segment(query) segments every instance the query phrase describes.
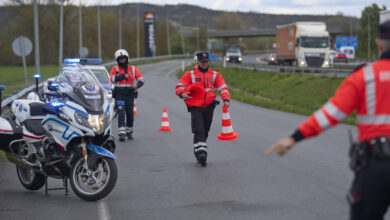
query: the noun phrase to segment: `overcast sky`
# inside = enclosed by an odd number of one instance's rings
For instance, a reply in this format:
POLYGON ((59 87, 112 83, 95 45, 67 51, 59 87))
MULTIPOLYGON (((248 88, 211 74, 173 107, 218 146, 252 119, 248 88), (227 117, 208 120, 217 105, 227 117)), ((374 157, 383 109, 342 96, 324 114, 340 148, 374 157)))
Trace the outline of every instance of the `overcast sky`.
MULTIPOLYGON (((384 4, 389 10, 390 6, 390 0, 195 0, 191 1, 185 0, 163 0, 165 1, 157 0, 82 0, 82 2, 89 5, 98 3, 109 4, 132 3, 139 2, 162 5, 162 1, 165 4, 187 4, 189 3, 198 5, 202 7, 220 10, 237 11, 248 12, 248 11, 265 13, 288 14, 336 14, 337 12, 341 12, 345 15, 360 17, 361 13, 365 6, 377 3, 381 8, 384 4)), ((74 2, 78 2, 78 0, 73 0, 74 2)))

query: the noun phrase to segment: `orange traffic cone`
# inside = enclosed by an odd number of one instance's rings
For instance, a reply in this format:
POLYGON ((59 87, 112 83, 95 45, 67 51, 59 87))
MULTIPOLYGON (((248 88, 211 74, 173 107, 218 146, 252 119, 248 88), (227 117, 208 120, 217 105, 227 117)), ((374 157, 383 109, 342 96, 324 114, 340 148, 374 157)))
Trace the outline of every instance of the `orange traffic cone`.
POLYGON ((238 133, 233 131, 233 128, 231 123, 230 116, 228 110, 226 106, 223 106, 222 123, 222 131, 218 136, 217 140, 220 141, 232 141, 236 140, 239 135, 238 133))
POLYGON ((159 130, 160 131, 172 131, 172 129, 170 127, 168 118, 168 114, 166 109, 165 107, 163 111, 162 118, 161 126, 159 130))
POLYGON ((134 115, 137 115, 138 114, 136 104, 136 99, 134 99, 134 108, 133 106, 134 115))

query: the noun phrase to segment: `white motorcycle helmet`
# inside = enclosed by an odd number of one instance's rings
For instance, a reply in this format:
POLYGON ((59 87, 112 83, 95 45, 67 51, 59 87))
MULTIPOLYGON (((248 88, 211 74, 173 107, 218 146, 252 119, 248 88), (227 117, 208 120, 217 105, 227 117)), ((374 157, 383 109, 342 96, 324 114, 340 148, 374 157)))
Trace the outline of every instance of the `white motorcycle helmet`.
POLYGON ((126 56, 129 60, 129 55, 127 51, 123 49, 120 49, 116 51, 115 54, 115 58, 117 61, 119 57, 126 56))

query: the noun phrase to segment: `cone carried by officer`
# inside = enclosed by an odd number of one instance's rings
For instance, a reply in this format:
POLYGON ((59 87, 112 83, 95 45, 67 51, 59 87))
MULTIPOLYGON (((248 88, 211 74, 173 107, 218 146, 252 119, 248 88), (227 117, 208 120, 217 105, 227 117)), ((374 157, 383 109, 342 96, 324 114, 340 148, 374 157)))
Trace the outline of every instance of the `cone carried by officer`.
POLYGON ((232 141, 236 140, 239 135, 237 132, 234 132, 231 121, 229 112, 226 106, 223 106, 222 123, 222 130, 220 134, 218 135, 217 140, 220 141, 232 141))
POLYGON ((168 132, 166 131, 172 131, 171 126, 170 128, 169 122, 167 110, 165 107, 163 110, 161 125, 161 126, 159 130, 160 131, 168 132))
POLYGON ((347 198, 350 205, 350 220, 382 220, 390 204, 389 193, 390 177, 390 106, 388 100, 390 96, 390 20, 379 25, 378 32, 378 37, 376 41, 377 48, 381 55, 378 61, 358 67, 354 72, 347 77, 336 91, 334 96, 324 105, 310 116, 307 120, 300 124, 296 130, 291 136, 281 139, 267 149, 266 154, 274 152, 282 156, 287 152, 298 142, 315 136, 343 121, 348 115, 355 111, 357 112, 358 139, 359 143, 353 143, 350 151, 351 161, 350 165, 355 174, 352 186, 347 193, 347 198))
POLYGON ((134 99, 134 105, 133 109, 134 115, 138 115, 136 103, 136 99, 134 99))
POLYGON ((221 74, 216 70, 209 68, 209 52, 199 52, 197 55, 197 63, 196 68, 188 70, 181 78, 175 89, 175 94, 184 100, 188 110, 191 114, 191 121, 192 133, 194 134, 193 143, 193 151, 197 162, 203 166, 207 166, 207 141, 215 107, 218 102, 216 100, 215 88, 219 91, 223 100, 223 104, 226 108, 230 106, 230 96, 227 84, 225 82, 221 74))
POLYGON ((137 90, 143 86, 145 81, 142 75, 139 71, 137 67, 128 63, 129 55, 127 51, 123 49, 120 49, 115 52, 115 58, 118 64, 111 68, 110 79, 114 86, 114 90, 113 95, 117 103, 119 102, 124 105, 118 106, 118 135, 120 141, 126 141, 126 135, 129 139, 133 139, 133 135, 134 127, 133 129, 134 119, 134 112, 133 108, 135 95, 136 97, 137 90))

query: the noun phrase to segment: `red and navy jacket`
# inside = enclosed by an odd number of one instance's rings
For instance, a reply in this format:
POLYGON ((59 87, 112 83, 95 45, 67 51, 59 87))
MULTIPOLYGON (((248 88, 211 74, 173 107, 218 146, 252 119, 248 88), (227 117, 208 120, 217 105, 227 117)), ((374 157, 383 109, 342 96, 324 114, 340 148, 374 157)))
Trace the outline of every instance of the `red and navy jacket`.
MULTIPOLYGON (((197 67, 186 72, 181 78, 179 82, 176 86, 175 92, 177 96, 181 97, 181 95, 189 85, 197 83, 198 84, 205 89, 205 93, 204 104, 198 107, 205 107, 213 103, 216 97, 215 91, 213 90, 218 89, 221 96, 224 101, 230 101, 230 96, 227 84, 225 82, 221 74, 217 71, 209 68, 206 72, 201 72, 197 67)), ((193 106, 188 105, 189 107, 193 106)))
POLYGON ((112 69, 110 73, 110 79, 113 84, 114 84, 115 90, 118 94, 127 95, 133 92, 134 92, 134 88, 132 88, 133 82, 136 82, 137 87, 139 88, 143 86, 145 81, 142 75, 136 66, 134 66, 128 65, 128 66, 127 70, 117 65, 112 68, 112 69), (125 74, 129 74, 129 78, 126 78, 125 74))
POLYGON ((301 123, 296 131, 292 136, 297 141, 314 136, 339 123, 355 110, 357 111, 357 124, 359 133, 358 137, 359 141, 368 140, 382 135, 386 135, 390 137, 390 104, 389 100, 390 94, 390 50, 382 55, 380 60, 366 65, 359 68, 346 78, 329 101, 313 114, 305 121, 301 123))

